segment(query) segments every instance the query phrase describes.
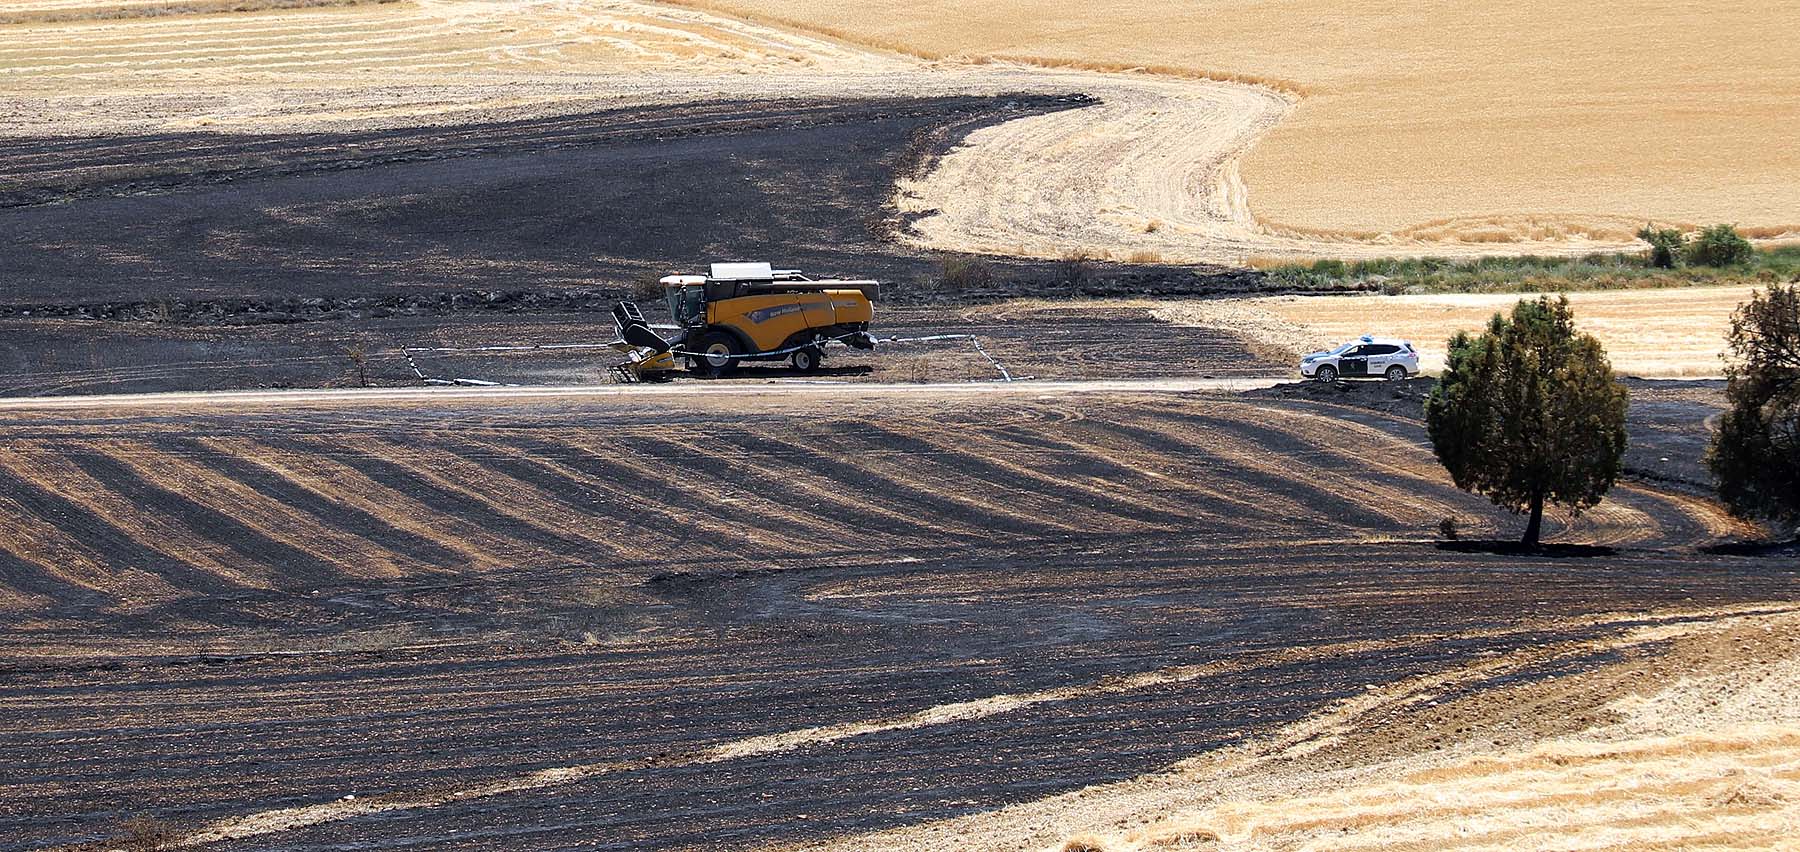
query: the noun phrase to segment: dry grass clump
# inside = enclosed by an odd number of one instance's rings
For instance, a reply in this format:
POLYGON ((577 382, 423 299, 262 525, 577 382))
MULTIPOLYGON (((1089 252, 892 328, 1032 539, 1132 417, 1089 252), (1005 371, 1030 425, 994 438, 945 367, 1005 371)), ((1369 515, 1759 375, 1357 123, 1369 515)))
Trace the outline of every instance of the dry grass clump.
POLYGON ((968 255, 946 255, 939 260, 937 282, 940 287, 955 291, 976 290, 992 286, 997 278, 992 264, 980 256, 968 255))
POLYGON ((924 384, 932 382, 937 371, 934 357, 929 355, 884 358, 876 369, 878 379, 885 382, 924 384))
POLYGON ((1100 258, 1099 254, 1087 248, 1077 248, 1064 251, 1057 261, 1057 272, 1059 280, 1070 287, 1074 287, 1086 282, 1092 275, 1092 263, 1100 258))
POLYGON ((1750 227, 1738 226, 1739 233, 1749 239, 1770 242, 1785 242, 1795 240, 1800 240, 1800 225, 1789 225, 1787 226, 1766 226, 1750 227))
POLYGON ((1067 840, 1060 848, 1060 852, 1108 852, 1107 846, 1104 840, 1093 834, 1082 834, 1067 840))
POLYGON ((1163 263, 1164 259, 1162 253, 1152 250, 1139 249, 1130 253, 1127 258, 1127 263, 1143 265, 1163 263))
POLYGON ((115 831, 116 839, 106 844, 107 848, 127 850, 127 852, 152 852, 166 848, 180 839, 180 833, 169 823, 147 816, 136 816, 121 821, 115 831))

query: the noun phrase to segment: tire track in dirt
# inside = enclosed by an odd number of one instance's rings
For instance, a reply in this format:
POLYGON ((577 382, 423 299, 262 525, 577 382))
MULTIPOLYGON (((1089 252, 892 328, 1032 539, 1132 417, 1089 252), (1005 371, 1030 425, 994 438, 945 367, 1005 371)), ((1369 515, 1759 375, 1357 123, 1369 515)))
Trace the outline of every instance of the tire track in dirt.
MULTIPOLYGON (((384 548, 367 535, 345 534, 334 524, 325 524, 319 516, 296 510, 288 503, 270 498, 259 489, 241 480, 243 470, 234 459, 222 459, 223 464, 191 461, 179 454, 142 447, 109 456, 138 478, 189 500, 196 506, 241 523, 244 528, 266 540, 288 547, 293 552, 310 554, 319 564, 331 566, 329 576, 345 578, 364 577, 397 577, 430 571, 427 564, 410 561, 402 554, 384 548)), ((341 519, 354 527, 357 517, 350 515, 341 519)))
POLYGON ((854 518, 853 525, 860 530, 875 530, 897 535, 914 543, 934 539, 950 542, 974 540, 982 535, 980 526, 949 523, 935 523, 917 516, 891 489, 862 490, 857 483, 862 477, 851 475, 848 466, 826 467, 833 464, 833 453, 782 443, 769 436, 747 434, 712 434, 713 455, 728 470, 744 470, 759 483, 778 483, 794 490, 796 502, 828 507, 835 518, 854 518))
POLYGON ((1223 421, 1206 415, 1169 413, 1184 422, 1206 424, 1213 433, 1244 440, 1266 452, 1277 451, 1285 462, 1309 471, 1307 479, 1330 486, 1335 493, 1355 493, 1367 506, 1363 509, 1399 528, 1416 525, 1421 518, 1442 517, 1469 503, 1469 497, 1446 482, 1443 471, 1433 460, 1373 429, 1355 423, 1283 412, 1280 418, 1258 418, 1250 414, 1223 421))
POLYGON ((1039 517, 1053 517, 1075 510, 1081 515, 1082 525, 1140 535, 1167 528, 1168 517, 1109 491, 1090 488, 1084 483, 1037 472, 1033 464, 1016 461, 1012 447, 983 429, 979 447, 972 450, 964 440, 946 440, 942 434, 917 430, 905 435, 893 427, 867 424, 863 427, 886 453, 897 453, 912 461, 925 461, 971 478, 977 489, 985 487, 994 503, 1031 508, 1039 517))

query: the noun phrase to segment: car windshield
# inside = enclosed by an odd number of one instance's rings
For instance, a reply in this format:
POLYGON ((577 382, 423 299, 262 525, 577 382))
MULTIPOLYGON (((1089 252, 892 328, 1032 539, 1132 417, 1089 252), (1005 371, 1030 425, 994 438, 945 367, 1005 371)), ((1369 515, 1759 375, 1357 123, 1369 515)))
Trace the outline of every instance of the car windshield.
POLYGON ((1360 341, 1351 341, 1331 350, 1329 354, 1334 355, 1341 355, 1353 348, 1360 345, 1360 341))

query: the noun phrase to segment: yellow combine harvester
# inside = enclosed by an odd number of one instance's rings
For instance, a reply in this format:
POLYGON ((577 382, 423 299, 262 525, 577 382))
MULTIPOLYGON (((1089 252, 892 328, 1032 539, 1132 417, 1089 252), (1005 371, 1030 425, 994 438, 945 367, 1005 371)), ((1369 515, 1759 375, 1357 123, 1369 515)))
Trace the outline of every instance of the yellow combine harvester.
POLYGON ((875 341, 867 334, 880 284, 865 280, 811 280, 795 270, 775 270, 765 263, 713 263, 710 275, 676 275, 660 279, 674 325, 652 327, 634 302, 620 302, 613 311, 620 336, 611 346, 627 355, 627 362, 611 368, 615 376, 626 382, 665 378, 683 362, 689 371, 715 377, 736 368, 741 362, 789 360, 796 369, 809 373, 820 368, 827 343, 835 341, 860 349, 872 349, 875 341))

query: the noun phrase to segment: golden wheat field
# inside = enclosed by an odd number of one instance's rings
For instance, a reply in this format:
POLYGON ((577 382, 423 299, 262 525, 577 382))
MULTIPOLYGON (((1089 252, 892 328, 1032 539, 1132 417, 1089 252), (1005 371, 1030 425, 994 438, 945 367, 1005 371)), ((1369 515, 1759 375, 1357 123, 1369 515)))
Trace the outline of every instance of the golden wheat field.
POLYGON ((1009 57, 1096 68, 1149 68, 1261 82, 1301 95, 1297 109, 1257 143, 1242 166, 1257 219, 1276 228, 1506 241, 1572 232, 1616 237, 1651 219, 1697 223, 1726 221, 1779 233, 1800 224, 1800 56, 1790 35, 1800 29, 1800 5, 1736 0, 1702 5, 1632 2, 1403 3, 1392 0, 1135 0, 701 0, 695 5, 807 27, 857 41, 948 58, 1009 57))

